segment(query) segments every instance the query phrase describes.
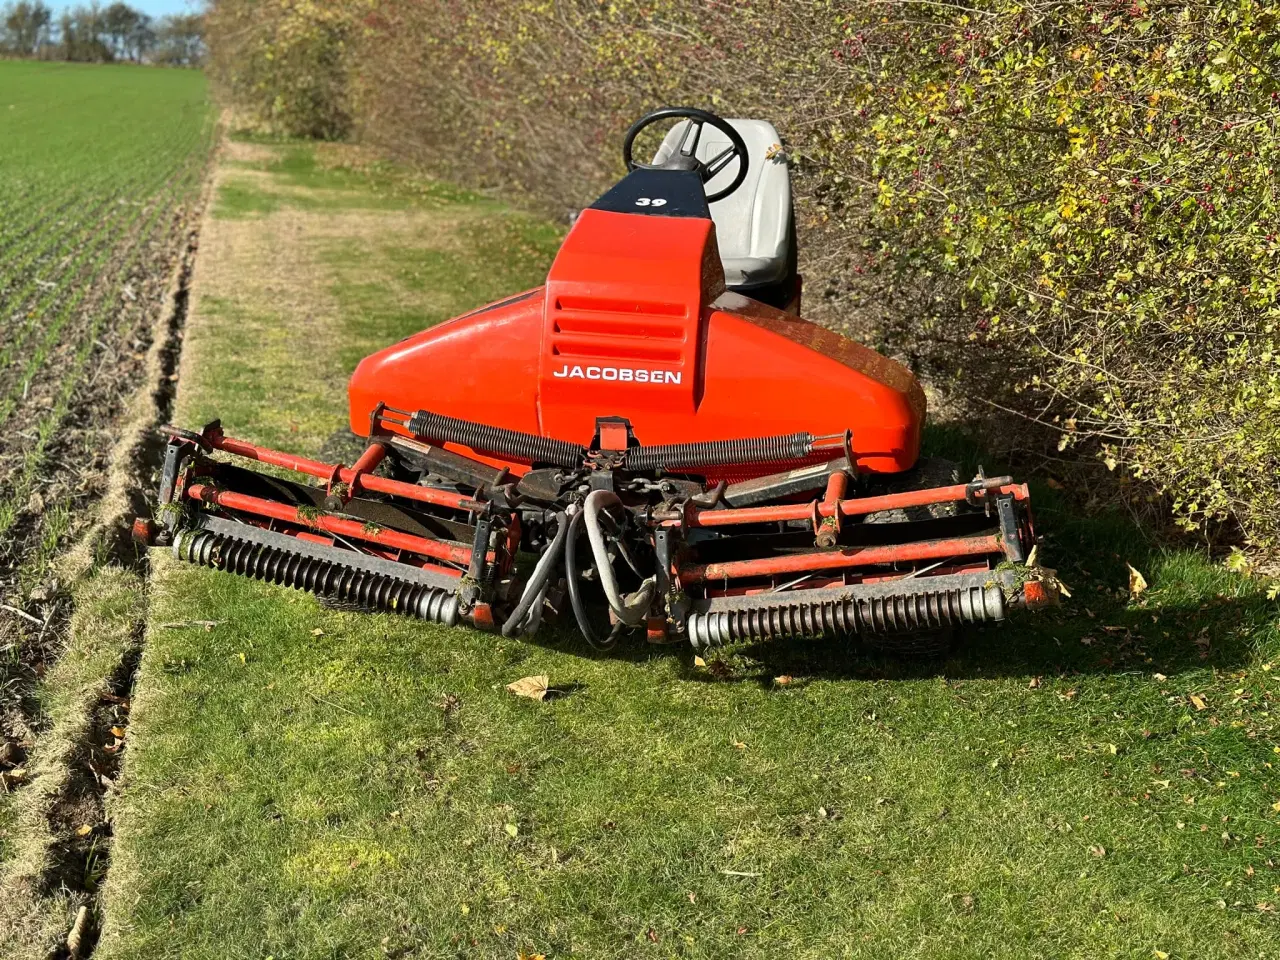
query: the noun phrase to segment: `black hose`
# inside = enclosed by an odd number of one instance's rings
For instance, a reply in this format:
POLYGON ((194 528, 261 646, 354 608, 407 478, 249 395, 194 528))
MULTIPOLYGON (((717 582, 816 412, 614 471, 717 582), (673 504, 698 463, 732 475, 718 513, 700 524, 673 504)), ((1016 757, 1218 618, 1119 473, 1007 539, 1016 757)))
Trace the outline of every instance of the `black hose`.
POLYGON ((557 529, 552 542, 547 546, 524 589, 521 599, 501 628, 502 636, 513 637, 525 622, 531 606, 541 594, 542 589, 556 567, 559 556, 563 551, 569 527, 565 513, 561 512, 556 515, 557 529))
POLYGON ((576 559, 576 544, 582 532, 584 517, 583 511, 579 510, 570 521, 564 556, 565 572, 572 609, 580 631, 587 643, 596 650, 607 651, 616 645, 618 630, 614 630, 608 639, 601 641, 590 624, 582 598, 576 559))

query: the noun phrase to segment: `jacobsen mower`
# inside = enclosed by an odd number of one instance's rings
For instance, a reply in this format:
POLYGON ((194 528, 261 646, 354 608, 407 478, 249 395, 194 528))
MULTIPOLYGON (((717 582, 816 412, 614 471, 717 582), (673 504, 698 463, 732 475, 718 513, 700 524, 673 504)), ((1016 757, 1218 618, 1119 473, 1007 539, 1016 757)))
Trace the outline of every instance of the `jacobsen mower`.
POLYGON ((531 633, 566 600, 586 640, 603 648, 634 628, 654 642, 685 637, 698 650, 743 639, 855 634, 883 650, 930 648, 957 626, 1002 620, 1011 607, 1047 605, 1058 595, 1051 577, 1031 562, 1034 542, 1027 488, 1005 476, 959 481, 947 464, 918 458, 926 398, 905 367, 802 318, 789 176, 773 126, 760 120, 729 120, 689 107, 651 112, 631 128, 623 146, 629 174, 578 216, 543 285, 431 328, 362 360, 349 383, 349 426, 370 443, 350 467, 270 450, 226 435, 217 421, 196 433, 171 429, 159 494, 158 523, 139 522, 139 536, 170 545, 180 559, 297 588, 360 607, 514 635, 531 633), (637 133, 661 121, 676 121, 649 165, 631 158, 637 133), (249 469, 242 461, 271 465, 270 474, 249 469), (281 479, 290 470, 311 482, 281 479))

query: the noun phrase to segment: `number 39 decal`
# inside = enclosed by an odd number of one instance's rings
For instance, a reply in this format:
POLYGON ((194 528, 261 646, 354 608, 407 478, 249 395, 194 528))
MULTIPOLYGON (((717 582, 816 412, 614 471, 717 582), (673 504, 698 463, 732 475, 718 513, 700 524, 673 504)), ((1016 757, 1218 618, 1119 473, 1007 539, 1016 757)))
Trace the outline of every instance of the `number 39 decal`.
POLYGON ((635 205, 640 206, 652 206, 657 207, 664 206, 667 202, 666 198, 655 198, 641 197, 636 200, 635 205))

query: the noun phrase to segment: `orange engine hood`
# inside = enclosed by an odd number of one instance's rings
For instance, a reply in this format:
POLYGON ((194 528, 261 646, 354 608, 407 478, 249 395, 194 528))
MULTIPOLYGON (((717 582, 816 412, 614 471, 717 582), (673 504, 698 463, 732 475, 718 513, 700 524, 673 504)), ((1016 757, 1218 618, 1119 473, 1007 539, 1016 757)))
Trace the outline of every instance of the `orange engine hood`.
MULTIPOLYGON (((438 325, 363 359, 349 382, 350 422, 355 433, 369 435, 371 414, 379 403, 410 411, 418 409, 588 445, 598 416, 627 417, 640 443, 647 445, 758 437, 806 431, 817 436, 852 432, 855 456, 861 471, 887 473, 909 469, 917 459, 926 399, 917 381, 903 366, 833 332, 725 290, 712 220, 697 216, 655 216, 589 208, 571 229, 550 271, 546 285, 438 325)), ((759 469, 734 469, 737 476, 775 472, 778 464, 762 464, 759 469)))

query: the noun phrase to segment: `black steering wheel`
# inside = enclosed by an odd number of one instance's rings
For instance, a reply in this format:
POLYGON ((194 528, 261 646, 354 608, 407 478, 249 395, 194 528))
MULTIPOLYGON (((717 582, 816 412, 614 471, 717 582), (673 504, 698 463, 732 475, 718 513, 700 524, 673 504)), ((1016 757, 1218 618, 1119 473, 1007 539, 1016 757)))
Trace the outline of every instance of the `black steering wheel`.
POLYGON ((628 170, 644 169, 653 170, 688 170, 697 172, 705 186, 736 158, 740 161, 737 174, 729 185, 706 198, 709 203, 720 200, 736 191, 745 180, 748 170, 748 150, 740 134, 724 119, 707 111, 690 107, 666 107, 654 111, 637 120, 627 132, 623 145, 623 158, 628 170), (633 159, 633 146, 638 133, 655 123, 672 119, 686 119, 690 121, 676 151, 662 164, 642 164, 633 159), (698 159, 696 153, 703 126, 708 124, 721 132, 730 140, 730 146, 705 162, 698 159))

